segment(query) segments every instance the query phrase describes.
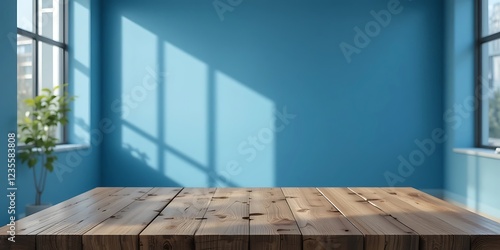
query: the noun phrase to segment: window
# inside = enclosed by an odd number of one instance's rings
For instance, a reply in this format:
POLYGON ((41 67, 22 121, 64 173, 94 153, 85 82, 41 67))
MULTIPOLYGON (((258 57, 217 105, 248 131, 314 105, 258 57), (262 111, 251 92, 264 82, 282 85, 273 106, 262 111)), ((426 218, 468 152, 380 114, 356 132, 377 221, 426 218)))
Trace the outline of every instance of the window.
MULTIPOLYGON (((18 121, 25 118, 25 113, 29 111, 23 101, 27 98, 31 98, 35 96, 44 88, 52 88, 67 82, 67 69, 66 64, 67 60, 66 15, 66 0, 17 0, 17 79, 18 117, 18 121)), ((65 143, 65 127, 58 127, 56 134, 60 143, 65 143)))

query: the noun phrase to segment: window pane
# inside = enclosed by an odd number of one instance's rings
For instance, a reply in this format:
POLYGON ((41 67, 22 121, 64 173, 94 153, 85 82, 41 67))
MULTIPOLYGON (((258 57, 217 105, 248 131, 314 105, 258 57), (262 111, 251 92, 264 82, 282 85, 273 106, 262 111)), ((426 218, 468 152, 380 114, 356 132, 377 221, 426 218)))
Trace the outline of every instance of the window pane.
POLYGON ((33 57, 33 52, 34 42, 32 39, 18 35, 17 38, 17 89, 18 111, 17 118, 18 116, 18 122, 24 119, 26 113, 29 109, 24 103, 25 98, 26 99, 34 97, 33 88, 33 57))
POLYGON ((482 45, 482 91, 483 89, 482 98, 482 139, 483 145, 500 146, 500 40, 496 40, 482 45))
POLYGON ((61 48, 47 44, 39 41, 39 54, 38 52, 39 60, 38 71, 39 77, 39 92, 43 88, 52 88, 59 85, 63 83, 63 52, 61 48))
MULTIPOLYGON (((38 57, 38 79, 39 93, 43 88, 47 88, 51 89, 64 83, 63 74, 63 51, 61 48, 54 46, 41 42, 39 42, 38 49, 39 47, 38 57)), ((62 128, 58 128, 56 135, 61 141, 62 138, 62 128)))
POLYGON ((32 31, 33 31, 33 0, 17 0, 17 27, 18 27, 25 30, 32 31))
POLYGON ((38 22, 39 34, 48 38, 58 41, 63 42, 63 6, 64 0, 38 0, 39 10, 38 22))

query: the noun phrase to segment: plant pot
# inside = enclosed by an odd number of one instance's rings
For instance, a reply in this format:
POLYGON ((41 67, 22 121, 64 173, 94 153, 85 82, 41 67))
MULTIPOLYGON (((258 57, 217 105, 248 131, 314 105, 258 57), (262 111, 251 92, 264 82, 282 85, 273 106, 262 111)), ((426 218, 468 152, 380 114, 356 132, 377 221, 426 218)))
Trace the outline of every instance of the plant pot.
POLYGON ((28 216, 38 212, 52 206, 52 204, 48 203, 42 203, 41 205, 37 205, 29 204, 31 205, 26 205, 25 209, 25 213, 27 217, 28 216))

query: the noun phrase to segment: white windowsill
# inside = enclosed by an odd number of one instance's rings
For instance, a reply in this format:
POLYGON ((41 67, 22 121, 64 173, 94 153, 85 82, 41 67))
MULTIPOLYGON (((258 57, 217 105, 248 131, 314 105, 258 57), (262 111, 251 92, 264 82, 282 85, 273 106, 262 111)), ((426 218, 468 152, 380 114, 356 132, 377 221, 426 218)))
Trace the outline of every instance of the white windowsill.
POLYGON ((85 149, 90 148, 90 145, 84 144, 64 144, 60 145, 57 145, 55 148, 55 152, 63 152, 75 150, 85 149))
POLYGON ((496 151, 492 149, 480 148, 456 148, 452 150, 456 153, 471 155, 476 156, 485 157, 489 158, 500 159, 500 154, 496 154, 495 152, 496 151))
MULTIPOLYGON (((90 148, 90 145, 84 144, 62 144, 60 145, 56 145, 54 152, 58 153, 70 151, 84 149, 90 148)), ((19 146, 18 149, 19 151, 23 151, 24 149, 24 147, 23 146, 19 146)))

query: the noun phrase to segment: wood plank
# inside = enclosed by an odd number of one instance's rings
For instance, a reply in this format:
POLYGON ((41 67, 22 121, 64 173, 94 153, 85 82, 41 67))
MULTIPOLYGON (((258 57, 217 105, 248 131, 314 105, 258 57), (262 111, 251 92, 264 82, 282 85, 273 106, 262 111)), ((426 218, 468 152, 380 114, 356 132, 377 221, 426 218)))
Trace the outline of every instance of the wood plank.
POLYGON ((194 249, 195 244, 194 239, 194 234, 201 224, 201 220, 205 214, 211 199, 216 189, 214 188, 184 188, 182 192, 173 199, 163 210, 160 215, 149 224, 140 235, 140 245, 142 250, 184 249, 194 249))
POLYGON ((451 224, 441 220, 430 213, 423 212, 418 208, 399 199, 378 188, 349 188, 363 199, 369 203, 375 206, 407 226, 419 234, 420 238, 419 244, 420 250, 435 249, 449 250, 470 249, 470 237, 467 233, 451 224))
POLYGON ((250 219, 250 232, 249 245, 250 249, 263 250, 300 250, 302 242, 301 234, 293 215, 280 188, 255 188, 250 194, 250 211, 249 215, 250 219))
POLYGON ((139 249, 335 249, 436 249, 500 249, 500 224, 469 211, 411 188, 257 188, 185 189, 180 192, 174 188, 97 188, 58 204, 44 211, 17 221, 16 245, 7 241, 7 227, 0 228, 0 249, 139 249))
POLYGON ((416 207, 423 213, 430 213, 434 216, 442 220, 459 228, 471 236, 471 249, 492 249, 487 246, 493 246, 500 249, 500 224, 494 221, 462 208, 445 201, 424 193, 413 188, 383 188, 387 193, 404 201, 416 207))
POLYGON ((134 250, 139 249, 139 235, 144 228, 156 217, 179 192, 182 188, 154 188, 140 198, 132 202, 132 203, 111 216, 83 235, 83 250, 134 250))
POLYGON ((125 188, 109 196, 105 199, 91 205, 79 211, 73 216, 54 223, 52 226, 37 234, 36 241, 37 249, 44 250, 51 250, 68 249, 75 250, 82 249, 82 235, 97 225, 122 209, 136 200, 143 198, 147 192, 153 188, 125 188))
POLYGON ((244 250, 248 249, 249 241, 249 198, 251 190, 242 188, 218 188, 212 198, 207 211, 198 230, 195 235, 195 246, 197 250, 206 250, 210 249, 227 250, 244 250))
POLYGON ((303 250, 318 249, 359 250, 363 249, 363 234, 356 228, 334 207, 330 203, 316 188, 283 188, 282 190, 301 232, 303 240, 303 250))
POLYGON ((347 188, 319 188, 318 190, 355 226, 365 235, 365 249, 401 249, 416 250, 420 248, 418 246, 419 240, 418 234, 391 216, 378 209, 361 198, 347 188))
POLYGON ((32 215, 16 221, 16 242, 12 243, 7 240, 7 227, 0 228, 0 249, 35 249, 35 238, 37 233, 51 226, 55 222, 71 216, 77 213, 77 211, 97 202, 122 189, 123 188, 95 188, 41 211, 32 215))

